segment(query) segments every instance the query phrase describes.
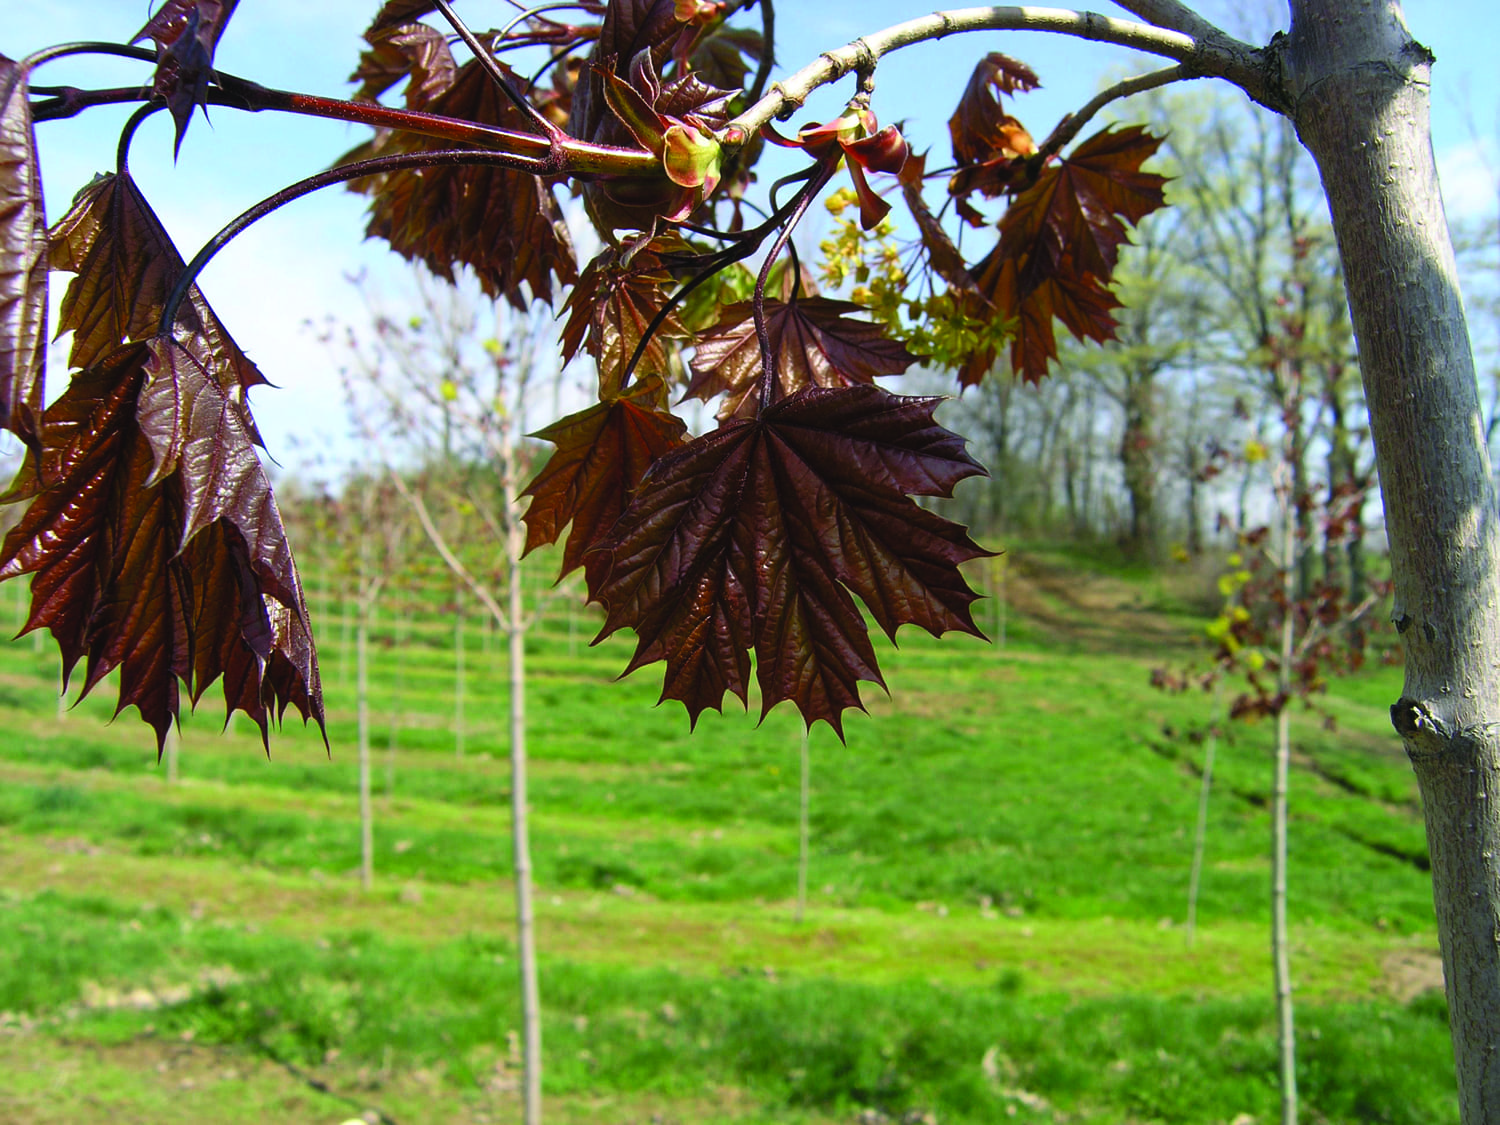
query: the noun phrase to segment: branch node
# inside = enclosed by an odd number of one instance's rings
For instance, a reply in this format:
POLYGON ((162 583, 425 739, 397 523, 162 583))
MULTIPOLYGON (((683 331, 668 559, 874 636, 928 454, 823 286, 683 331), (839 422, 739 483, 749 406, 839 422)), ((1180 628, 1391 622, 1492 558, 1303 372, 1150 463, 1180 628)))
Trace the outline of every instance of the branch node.
MULTIPOLYGON (((779 97, 781 104, 775 114, 776 120, 785 122, 790 119, 803 104, 803 98, 794 96, 785 89, 780 81, 770 84, 768 96, 779 97)), ((828 57, 826 52, 824 57, 828 57)))
POLYGON ((1415 760, 1436 758, 1451 750, 1454 738, 1446 722, 1422 702, 1403 695, 1390 709, 1392 725, 1406 743, 1409 757, 1415 760))

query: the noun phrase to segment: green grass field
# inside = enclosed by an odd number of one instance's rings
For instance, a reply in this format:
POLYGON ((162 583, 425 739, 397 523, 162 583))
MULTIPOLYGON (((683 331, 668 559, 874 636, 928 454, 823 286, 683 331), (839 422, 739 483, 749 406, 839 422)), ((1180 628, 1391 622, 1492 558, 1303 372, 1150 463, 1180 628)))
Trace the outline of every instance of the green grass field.
MULTIPOLYGON (((799 734, 792 714, 705 716, 693 735, 679 707, 655 708, 659 672, 613 682, 630 649, 623 639, 588 648, 594 618, 558 604, 529 639, 529 716, 549 1119, 558 1122, 1180 1122, 1246 1125, 1273 1120, 1276 1100, 1268 931, 1269 725, 1237 727, 1220 747, 1196 940, 1189 949, 1183 924, 1208 696, 1166 697, 1147 686, 1152 663, 1190 660, 1197 620, 1164 576, 1121 570, 1100 577, 1077 555, 1022 551, 1008 559, 1005 647, 907 632, 881 655, 892 697, 872 687, 842 746, 823 726, 814 731, 810 901, 806 921, 795 923, 799 734)), ((466 636, 465 755, 454 755, 452 620, 419 616, 404 643, 375 645, 376 890, 359 892, 353 681, 336 606, 318 619, 333 752, 298 726, 273 735, 269 761, 244 718, 223 735, 212 705, 184 725, 180 782, 167 786, 149 732, 130 714, 109 725, 110 691, 58 715, 56 651, 20 638, 0 652, 0 1122, 265 1122, 513 1122, 518 1074, 509 865, 504 646, 474 623, 466 636)), ((1457 1115, 1417 794, 1385 715, 1400 674, 1381 668, 1332 689, 1333 730, 1312 714, 1295 722, 1291 894, 1301 1090, 1309 1122, 1449 1122, 1457 1115)))

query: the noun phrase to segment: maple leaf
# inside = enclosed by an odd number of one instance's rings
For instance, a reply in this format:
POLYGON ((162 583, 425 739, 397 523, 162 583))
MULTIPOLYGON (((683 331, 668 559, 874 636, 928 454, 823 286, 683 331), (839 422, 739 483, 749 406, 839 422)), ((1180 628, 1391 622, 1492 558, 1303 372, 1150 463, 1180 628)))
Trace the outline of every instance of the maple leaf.
MULTIPOLYGON (((73 205, 50 231, 51 268, 78 275, 67 286, 60 308, 58 333, 74 332, 68 363, 75 368, 89 368, 124 343, 155 337, 166 300, 186 267, 184 261, 129 173, 99 176, 76 196, 73 205)), ((268 382, 253 362, 238 347, 195 284, 177 312, 177 327, 200 353, 198 358, 213 370, 222 387, 248 389, 268 382)))
POLYGON ((175 123, 174 157, 179 151, 194 108, 206 104, 207 89, 214 76, 212 62, 218 42, 239 0, 167 0, 130 42, 135 43, 150 38, 156 43, 159 58, 152 93, 166 101, 175 123))
MULTIPOLYGON (((864 311, 858 304, 821 297, 810 297, 788 302, 765 301, 765 324, 769 334, 780 394, 784 397, 808 386, 839 387, 871 382, 876 377, 903 373, 916 359, 902 344, 889 338, 879 324, 847 315, 864 311)), ((700 338, 690 365, 694 373, 685 395, 707 400, 721 394, 726 397, 717 415, 722 420, 753 415, 759 405, 756 395, 762 372, 761 354, 753 316, 753 302, 742 302, 723 309, 723 319, 700 338)))
MULTIPOLYGON (((998 247, 974 268, 976 284, 992 307, 1016 325, 1011 344, 1011 370, 1033 384, 1045 376, 1050 362, 1058 358, 1053 319, 1061 320, 1077 339, 1090 339, 1103 344, 1112 338, 1117 324, 1111 311, 1121 306, 1103 279, 1078 271, 1070 260, 1062 261, 1054 274, 1029 287, 1022 285, 1018 260, 1004 256, 998 247)), ((961 386, 978 385, 993 365, 995 354, 992 349, 982 349, 969 357, 959 370, 961 386)))
POLYGON ((431 13, 437 11, 437 4, 429 0, 385 0, 368 30, 372 33, 407 24, 412 24, 431 13))
MULTIPOLYGON (((321 691, 305 596, 270 483, 255 452, 247 417, 191 349, 159 337, 151 342, 152 358, 146 365, 150 380, 139 397, 137 421, 153 453, 152 483, 172 479, 181 493, 181 542, 188 545, 213 525, 225 524, 234 534, 221 536, 225 545, 243 556, 242 599, 261 600, 250 628, 242 630, 246 641, 262 639, 250 648, 267 667, 262 697, 277 702, 279 715, 289 701, 322 724, 321 691)), ((223 668, 196 665, 192 696, 196 700, 223 668)), ((265 732, 265 713, 250 713, 265 732)), ((226 678, 226 697, 233 706, 230 681, 226 678)))
POLYGON ((721 23, 711 29, 694 44, 690 60, 691 72, 711 86, 731 90, 741 90, 752 67, 758 65, 765 49, 764 38, 761 32, 750 28, 735 28, 721 23))
MULTIPOLYGON (((456 166, 406 170, 354 181, 349 187, 373 197, 366 234, 384 239, 407 260, 422 262, 434 275, 453 282, 455 265, 471 266, 487 296, 502 297, 523 310, 530 299, 553 300, 553 278, 564 286, 577 280, 577 268, 571 241, 551 189, 537 175, 495 166, 456 166)), ((453 69, 451 84, 439 89, 451 62, 441 61, 448 47, 422 40, 426 71, 406 88, 408 108, 479 123, 527 131, 530 126, 484 68, 473 60, 453 69)), ((371 157, 454 148, 453 143, 406 133, 384 132, 343 157, 343 163, 371 157)))
POLYGON ((628 625, 639 639, 627 672, 661 659, 667 666, 662 697, 682 700, 693 723, 705 708, 721 709, 726 691, 748 700, 749 651, 754 650, 764 714, 784 699, 793 701, 809 724, 822 718, 842 737, 842 712, 860 704, 857 682, 883 683, 855 593, 891 639, 901 624, 916 624, 937 635, 952 629, 979 635, 969 608, 976 597, 961 577, 959 564, 986 554, 960 527, 914 504, 911 495, 948 496, 958 481, 984 471, 965 453, 963 440, 933 421, 937 399, 903 397, 863 385, 836 389, 809 387, 773 405, 756 419, 735 420, 657 461, 601 550, 609 557, 589 575, 591 596, 604 605, 607 616, 599 640, 628 625))
POLYGON ((48 306, 47 302, 49 262, 42 185, 29 102, 28 73, 18 64, 0 55, 0 425, 34 445, 43 402, 48 306))
MULTIPOLYGON (((626 368, 649 324, 668 302, 672 280, 657 251, 665 245, 660 238, 649 247, 636 252, 626 266, 620 253, 607 249, 592 260, 573 289, 563 309, 570 314, 561 334, 563 362, 569 362, 584 345, 597 366, 600 399, 610 400, 620 393, 626 368)), ((688 333, 675 313, 667 315, 642 352, 642 371, 666 373, 671 365, 669 341, 687 338, 688 333)))
POLYGON ((443 35, 436 29, 425 24, 416 23, 373 29, 364 36, 370 47, 361 54, 358 66, 349 80, 360 84, 352 99, 359 101, 373 101, 403 79, 409 79, 410 85, 405 96, 408 105, 424 105, 453 85, 457 71, 457 65, 443 35))
POLYGON ((564 547, 560 578, 585 563, 585 555, 606 536, 625 509, 636 486, 653 463, 680 444, 686 428, 681 421, 661 408, 666 389, 659 378, 652 375, 618 397, 613 397, 559 421, 533 435, 557 445, 557 449, 523 494, 533 499, 523 518, 527 526, 526 552, 556 541, 566 526, 572 528, 564 547))
POLYGON ((283 709, 289 701, 323 725, 321 694, 300 587, 273 500, 236 406, 188 352, 170 340, 127 345, 76 376, 42 418, 40 463, 25 462, 5 499, 29 504, 0 547, 0 579, 33 573, 32 607, 23 632, 46 626, 60 644, 65 676, 86 656, 85 694, 118 667, 120 678, 117 712, 133 704, 162 741, 179 708, 179 682, 188 682, 195 698, 221 672, 230 706, 248 711, 265 732, 266 701, 283 709), (226 654, 226 619, 233 622, 235 650, 226 654), (253 673, 255 700, 245 697, 253 673), (154 359, 152 347, 169 359, 154 359))
POLYGON ((1057 164, 1044 170, 1034 185, 1016 197, 1000 222, 1002 256, 1023 260, 1022 283, 1029 286, 1057 272, 1063 259, 1072 258, 1075 270, 1107 280, 1117 263, 1120 245, 1128 240, 1127 222, 1133 224, 1166 204, 1163 193, 1166 177, 1140 171, 1141 165, 1163 142, 1138 125, 1119 129, 1107 128, 1090 138, 1057 164))
MULTIPOLYGON (((1164 177, 1139 170, 1142 163, 1158 149, 1161 140, 1134 126, 1122 129, 1107 128, 1080 145, 1068 158, 1043 170, 1034 185, 1017 195, 1000 221, 1000 243, 971 271, 978 288, 999 315, 1018 323, 1012 346, 1012 369, 1030 382, 1040 381, 1057 352, 1051 320, 1058 319, 1078 338, 1103 342, 1112 339, 1116 323, 1110 312, 1120 304, 1108 288, 1122 244, 1128 240, 1128 227, 1164 205, 1164 177)), ((994 356, 987 353, 974 357, 960 370, 960 381, 969 386, 980 381, 994 356)))
POLYGON ((1040 86, 1035 73, 1024 64, 1001 53, 990 53, 978 63, 948 124, 955 162, 961 165, 978 164, 996 159, 1028 155, 1036 151, 1035 142, 1019 121, 1002 110, 1001 96, 1030 91, 1040 86))

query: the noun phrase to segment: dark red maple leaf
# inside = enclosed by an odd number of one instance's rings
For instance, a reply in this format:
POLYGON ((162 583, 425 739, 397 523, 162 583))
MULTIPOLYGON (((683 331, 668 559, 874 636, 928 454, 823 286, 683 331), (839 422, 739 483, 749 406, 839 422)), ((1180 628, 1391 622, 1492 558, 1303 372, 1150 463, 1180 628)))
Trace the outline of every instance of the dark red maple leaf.
POLYGON ((48 309, 47 298, 48 250, 42 186, 29 103, 29 77, 20 65, 0 55, 0 425, 34 444, 43 402, 48 309))
POLYGON ((745 86, 745 81, 752 67, 758 65, 765 49, 763 34, 755 29, 733 27, 721 23, 711 28, 694 43, 689 61, 692 72, 709 85, 727 90, 739 90, 745 86))
POLYGON ((1002 108, 1001 96, 1034 90, 1040 85, 1035 74, 1027 65, 1000 53, 990 53, 977 64, 955 111, 948 123, 954 159, 960 165, 979 164, 994 160, 1029 155, 1037 150, 1035 143, 1025 128, 1002 108))
MULTIPOLYGON (((1046 373, 1050 362, 1058 358, 1053 319, 1061 320, 1077 339, 1089 339, 1102 343, 1112 338, 1117 324, 1111 312, 1121 304, 1104 282, 1094 275, 1077 271, 1069 260, 1061 263, 1057 273, 1028 288, 1021 283, 1019 262, 1001 254, 997 248, 974 268, 976 283, 994 309, 1016 324, 1011 346, 1011 369, 1029 382, 1038 382, 1046 373)), ((966 387, 980 383, 995 360, 993 352, 976 353, 959 371, 960 382, 966 387)))
POLYGON ((457 67, 444 35, 427 24, 415 23, 373 29, 364 36, 370 47, 361 54, 359 64, 349 80, 360 84, 353 100, 373 101, 403 79, 411 82, 404 99, 411 105, 426 105, 454 83, 457 67))
MULTIPOLYGON (((1139 170, 1162 142, 1139 127, 1105 129, 1078 147, 1067 159, 1043 170, 1035 183, 1017 196, 1000 221, 1000 243, 971 272, 976 285, 998 315, 1018 323, 1012 347, 1012 369, 1030 382, 1040 381, 1057 352, 1051 320, 1058 319, 1079 339, 1112 340, 1116 323, 1111 311, 1120 305, 1109 288, 1121 245, 1128 240, 1128 227, 1164 205, 1164 177, 1139 170)), ((980 382, 993 358, 987 353, 975 357, 959 371, 964 386, 980 382)))
POLYGON ((406 24, 414 23, 423 17, 438 10, 437 4, 429 0, 385 0, 370 27, 370 32, 376 32, 406 24))
POLYGON ((557 449, 523 494, 532 500, 524 519, 527 526, 526 552, 557 540, 565 527, 572 526, 565 545, 560 577, 585 564, 585 555, 606 536, 625 509, 636 487, 652 464, 680 444, 686 426, 662 407, 666 389, 659 377, 651 376, 630 389, 629 393, 609 399, 559 421, 533 435, 557 445, 557 449))
POLYGON ((134 704, 162 741, 179 709, 179 682, 188 683, 194 700, 222 673, 229 707, 246 710, 265 732, 268 706, 281 713, 289 702, 323 725, 321 692, 300 585, 276 508, 238 407, 187 351, 169 340, 127 345, 74 376, 67 391, 44 413, 40 464, 26 462, 5 499, 29 504, 0 549, 0 579, 33 573, 32 607, 24 630, 48 627, 60 645, 66 674, 87 657, 85 693, 116 667, 121 672, 117 711, 134 704))
POLYGON ((608 614, 600 639, 626 626, 635 630, 639 642, 627 672, 661 659, 667 666, 662 697, 682 700, 693 723, 705 708, 721 709, 726 691, 748 700, 749 652, 754 651, 764 713, 783 700, 793 701, 809 724, 822 718, 842 736, 842 712, 860 705, 857 682, 883 683, 855 593, 889 637, 903 624, 916 624, 937 635, 953 629, 979 635, 969 609, 976 596, 962 579, 959 564, 986 554, 960 527, 914 504, 911 495, 948 496, 958 481, 984 471, 965 453, 963 440, 933 421, 937 399, 902 397, 865 385, 833 389, 809 387, 773 405, 754 420, 736 420, 658 460, 602 548, 608 561, 590 570, 590 592, 608 614))
MULTIPOLYGON (((598 375, 600 400, 610 400, 620 393, 628 364, 652 320, 667 304, 673 279, 662 263, 658 252, 666 244, 659 238, 649 246, 634 253, 626 266, 620 253, 607 249, 595 257, 584 271, 564 306, 569 315, 561 333, 563 362, 570 361, 583 346, 594 360, 598 375)), ((674 312, 657 327, 641 356, 642 371, 664 375, 670 369, 669 341, 686 339, 688 333, 674 312)))
MULTIPOLYGON (((494 166, 455 166, 407 170, 353 181, 350 188, 372 196, 367 236, 381 238, 408 260, 422 262, 433 274, 452 282, 456 265, 470 265, 487 296, 502 297, 523 310, 531 299, 552 300, 554 283, 568 285, 577 279, 577 265, 568 231, 548 184, 530 173, 494 166)), ((452 83, 439 90, 453 60, 441 61, 446 44, 420 43, 426 58, 422 77, 406 86, 407 108, 499 127, 529 131, 530 124, 474 59, 452 70, 452 83)), ((406 133, 384 132, 344 156, 343 161, 452 148, 453 143, 406 133)), ((525 85, 506 68, 517 87, 525 85)))
MULTIPOLYGON (((770 336, 780 395, 784 397, 808 386, 839 387, 871 382, 875 377, 901 374, 917 359, 902 344, 888 337, 881 325, 848 314, 865 312, 858 304, 821 297, 805 297, 791 302, 765 301, 765 324, 770 336)), ((720 420, 755 414, 759 404, 754 394, 760 382, 763 364, 750 301, 725 307, 720 323, 700 336, 691 363, 693 376, 685 395, 707 400, 721 394, 726 397, 718 413, 720 420)))
POLYGON ((239 0, 167 0, 130 42, 135 43, 150 38, 157 44, 158 60, 153 93, 166 101, 175 123, 174 155, 180 148, 194 108, 206 104, 206 93, 213 76, 213 57, 219 40, 239 0))
POLYGON ((1000 222, 1002 255, 1022 262, 1021 281, 1027 288, 1059 272, 1061 261, 1071 258, 1074 271, 1107 280, 1118 260, 1119 246, 1129 240, 1126 223, 1133 224, 1165 205, 1163 190, 1167 178, 1139 169, 1163 142, 1138 125, 1118 129, 1106 128, 1079 146, 1066 159, 1043 171, 1034 185, 1016 197, 1000 222))
MULTIPOLYGON (((50 231, 51 267, 78 275, 69 283, 60 307, 59 332, 74 332, 69 362, 75 368, 90 368, 126 342, 154 338, 167 299, 186 264, 128 173, 99 176, 77 196, 70 210, 50 231)), ((262 443, 250 419, 245 391, 267 382, 255 364, 239 348, 195 284, 177 311, 176 325, 184 343, 239 406, 255 443, 262 443)))

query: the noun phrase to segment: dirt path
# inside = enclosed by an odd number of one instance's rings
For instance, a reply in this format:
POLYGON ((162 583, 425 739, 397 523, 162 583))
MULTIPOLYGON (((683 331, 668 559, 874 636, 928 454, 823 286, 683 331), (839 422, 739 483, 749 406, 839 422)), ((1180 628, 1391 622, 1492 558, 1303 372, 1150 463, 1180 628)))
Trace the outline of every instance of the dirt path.
POLYGON ((1146 607, 1141 602, 1141 588, 1120 579, 1102 575, 1083 574, 1055 565, 1042 556, 1017 553, 1004 556, 1004 595, 1011 618, 1020 617, 1059 640, 1093 651, 1149 651, 1181 646, 1191 637, 1183 620, 1146 607))

